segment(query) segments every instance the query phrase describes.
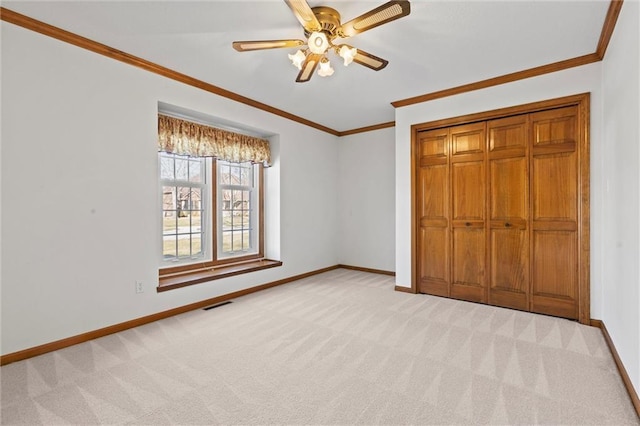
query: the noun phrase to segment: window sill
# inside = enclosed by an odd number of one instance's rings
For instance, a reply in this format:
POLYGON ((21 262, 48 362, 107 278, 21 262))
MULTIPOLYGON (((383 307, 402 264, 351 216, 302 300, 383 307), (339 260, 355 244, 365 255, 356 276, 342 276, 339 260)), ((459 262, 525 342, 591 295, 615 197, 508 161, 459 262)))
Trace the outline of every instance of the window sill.
POLYGON ((156 291, 161 292, 187 286, 229 277, 270 268, 281 266, 283 262, 269 259, 262 259, 233 264, 222 265, 214 267, 159 276, 159 284, 156 291))

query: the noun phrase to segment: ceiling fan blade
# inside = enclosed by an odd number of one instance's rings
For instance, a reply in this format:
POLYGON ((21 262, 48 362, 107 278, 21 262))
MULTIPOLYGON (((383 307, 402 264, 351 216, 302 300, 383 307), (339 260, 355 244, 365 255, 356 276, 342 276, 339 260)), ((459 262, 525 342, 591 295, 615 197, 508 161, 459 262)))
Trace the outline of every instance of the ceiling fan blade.
POLYGON ((296 17, 305 30, 312 32, 321 30, 321 25, 306 0, 285 0, 285 2, 293 12, 296 17))
POLYGON ((410 3, 406 0, 392 0, 368 12, 341 25, 338 31, 340 36, 344 38, 355 35, 400 18, 409 15, 410 11, 410 3))
POLYGON ((316 68, 322 57, 322 54, 315 54, 309 53, 306 58, 305 62, 303 63, 300 71, 296 79, 296 82, 306 82, 310 80, 312 76, 314 71, 316 68))
POLYGON ((353 61, 376 71, 378 71, 384 68, 388 65, 388 61, 358 49, 353 61))
POLYGON ((301 40, 288 39, 286 40, 273 40, 251 41, 234 41, 232 45, 234 49, 240 52, 258 50, 278 48, 286 48, 297 47, 305 44, 305 42, 301 40))

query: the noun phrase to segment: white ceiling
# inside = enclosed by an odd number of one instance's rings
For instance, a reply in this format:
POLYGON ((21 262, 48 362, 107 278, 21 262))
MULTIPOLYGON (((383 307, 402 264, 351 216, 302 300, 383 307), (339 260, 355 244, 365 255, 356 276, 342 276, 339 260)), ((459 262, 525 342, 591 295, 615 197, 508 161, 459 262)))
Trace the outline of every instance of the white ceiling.
MULTIPOLYGON (((345 69, 337 56, 330 58, 335 69, 334 76, 323 78, 316 74, 308 83, 294 83, 298 70, 291 65, 286 53, 294 53, 296 49, 277 49, 238 53, 230 46, 233 40, 248 40, 304 38, 300 25, 283 0, 244 1, 4 1, 1 6, 53 25, 293 114, 338 131, 345 131, 395 120, 392 102, 591 53, 596 49, 610 0, 530 1, 442 1, 422 0, 411 1, 411 15, 350 38, 349 44, 390 61, 386 69, 376 72, 354 63, 345 69)), ((339 10, 344 23, 386 1, 365 1, 308 0, 311 6, 329 6, 339 10)))

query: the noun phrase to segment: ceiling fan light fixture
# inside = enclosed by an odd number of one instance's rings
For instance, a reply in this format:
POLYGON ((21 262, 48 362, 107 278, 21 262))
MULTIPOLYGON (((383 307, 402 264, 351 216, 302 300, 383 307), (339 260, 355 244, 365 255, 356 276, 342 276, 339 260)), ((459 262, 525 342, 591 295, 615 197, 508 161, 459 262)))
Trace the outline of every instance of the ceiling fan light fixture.
POLYGON ((318 71, 318 74, 323 77, 331 76, 334 72, 334 70, 331 66, 331 65, 329 61, 326 57, 323 57, 320 62, 319 65, 320 67, 318 71))
POLYGON ((352 48, 346 45, 341 45, 341 46, 338 52, 339 56, 343 58, 344 60, 344 66, 348 66, 353 60, 357 54, 357 50, 356 48, 352 48))
POLYGON ((309 50, 313 53, 318 54, 324 54, 329 46, 329 40, 324 32, 312 32, 308 39, 308 44, 309 50))
POLYGON ((289 54, 288 56, 292 63, 298 70, 302 70, 302 65, 305 61, 306 57, 305 53, 301 50, 299 50, 294 54, 289 54))
POLYGON ((308 0, 284 0, 303 28, 306 40, 298 39, 268 40, 236 41, 232 42, 232 47, 239 52, 279 48, 298 48, 297 53, 287 55, 292 63, 299 71, 295 81, 299 83, 308 82, 317 68, 319 75, 324 77, 333 75, 334 71, 327 57, 327 51, 331 51, 342 58, 346 67, 353 62, 378 72, 387 66, 388 61, 346 44, 333 44, 336 39, 351 37, 403 17, 409 15, 411 8, 409 0, 391 0, 347 22, 342 23, 340 13, 332 7, 322 6, 310 7, 308 0))

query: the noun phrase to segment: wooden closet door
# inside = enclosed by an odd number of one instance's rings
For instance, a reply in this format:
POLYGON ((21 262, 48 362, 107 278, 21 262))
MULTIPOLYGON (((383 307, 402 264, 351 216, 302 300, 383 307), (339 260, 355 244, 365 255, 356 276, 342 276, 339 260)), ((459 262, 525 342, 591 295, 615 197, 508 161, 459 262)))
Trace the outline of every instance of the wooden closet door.
POLYGON ((576 107, 566 107, 532 114, 532 144, 531 168, 532 236, 531 246, 532 254, 532 290, 531 311, 576 319, 578 318, 578 244, 578 124, 576 107))
POLYGON ((490 277, 489 282, 489 304, 529 311, 529 184, 527 115, 521 115, 488 122, 488 133, 489 151, 488 155, 489 171, 489 235, 488 244, 490 277))
POLYGON ((418 207, 417 230, 417 261, 418 291, 424 293, 443 296, 449 296, 449 200, 448 129, 440 129, 418 133, 416 179, 417 187, 416 202, 418 207))
POLYGON ((476 123, 467 125, 457 126, 450 129, 450 137, 451 151, 450 156, 451 202, 451 282, 450 296, 455 298, 486 303, 487 297, 485 271, 486 235, 485 231, 486 201, 486 173, 485 164, 486 144, 485 123, 476 123))

